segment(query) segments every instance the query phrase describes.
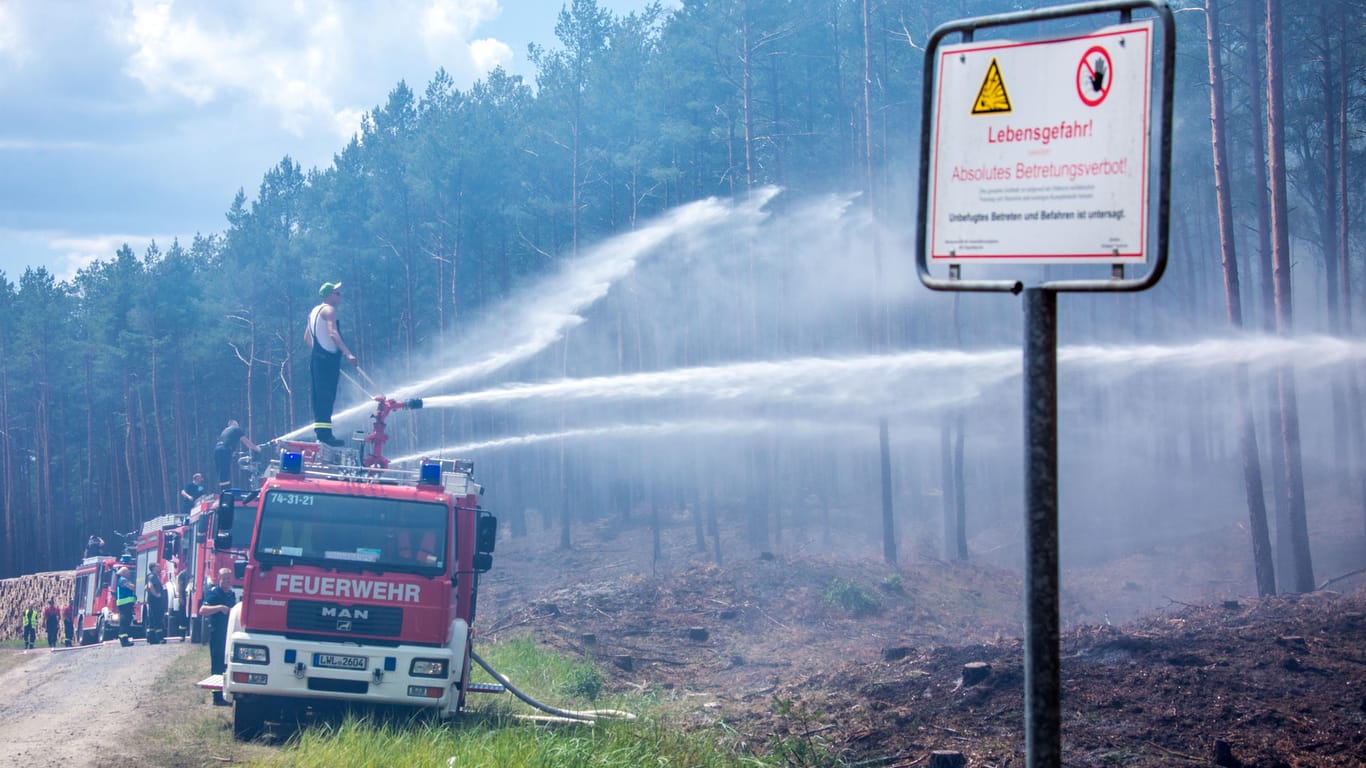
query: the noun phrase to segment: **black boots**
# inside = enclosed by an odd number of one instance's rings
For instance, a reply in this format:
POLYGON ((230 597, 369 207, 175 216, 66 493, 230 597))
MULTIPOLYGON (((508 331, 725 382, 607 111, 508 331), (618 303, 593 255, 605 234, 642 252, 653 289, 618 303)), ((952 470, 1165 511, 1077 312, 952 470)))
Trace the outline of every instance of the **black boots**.
POLYGON ((319 443, 334 447, 341 447, 345 445, 345 441, 338 438, 334 437, 331 428, 315 428, 315 432, 319 443))

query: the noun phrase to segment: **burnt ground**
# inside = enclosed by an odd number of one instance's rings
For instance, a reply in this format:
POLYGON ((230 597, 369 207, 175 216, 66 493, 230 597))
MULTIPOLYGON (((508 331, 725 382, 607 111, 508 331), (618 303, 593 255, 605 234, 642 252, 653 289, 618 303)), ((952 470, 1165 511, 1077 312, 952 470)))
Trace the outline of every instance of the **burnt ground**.
MULTIPOLYGON (((755 552, 723 538, 723 562, 694 549, 694 531, 680 518, 665 529, 656 557, 649 529, 576 528, 573 549, 560 550, 555 530, 500 542, 494 569, 483 580, 476 629, 483 641, 527 635, 565 654, 593 658, 603 670, 610 689, 653 694, 688 727, 709 729, 718 739, 754 752, 782 754, 788 764, 888 766, 927 765, 933 751, 959 751, 971 766, 1024 766, 1023 591, 1019 570, 981 562, 955 563, 916 553, 889 567, 872 541, 861 554, 837 555, 812 542, 789 542, 780 554, 755 552), (985 679, 970 685, 962 679, 965 663, 990 665, 985 679)), ((1166 551, 1145 553, 1063 572, 1062 705, 1065 766, 1366 766, 1366 579, 1358 575, 1311 594, 1255 599, 1237 530, 1166 551)))

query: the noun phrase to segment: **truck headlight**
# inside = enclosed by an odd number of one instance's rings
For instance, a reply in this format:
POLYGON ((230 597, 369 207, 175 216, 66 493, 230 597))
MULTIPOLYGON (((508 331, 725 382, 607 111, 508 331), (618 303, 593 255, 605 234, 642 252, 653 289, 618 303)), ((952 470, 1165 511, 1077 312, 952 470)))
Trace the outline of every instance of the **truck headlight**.
POLYGON ((234 662, 239 663, 264 665, 269 663, 269 652, 268 648, 264 646, 242 644, 234 644, 232 658, 234 662))
POLYGON ((412 661, 410 667, 410 676, 420 677, 445 678, 448 676, 448 671, 447 661, 443 659, 425 659, 419 658, 412 661))

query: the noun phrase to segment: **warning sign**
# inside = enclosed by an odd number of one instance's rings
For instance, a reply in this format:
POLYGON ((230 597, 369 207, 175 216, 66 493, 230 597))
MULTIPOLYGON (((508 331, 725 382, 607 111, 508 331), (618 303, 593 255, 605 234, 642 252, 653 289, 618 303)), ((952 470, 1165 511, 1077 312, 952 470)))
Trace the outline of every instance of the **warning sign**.
POLYGON ((927 207, 927 252, 932 261, 1039 263, 1062 262, 1143 263, 1147 257, 1152 21, 1110 27, 1083 36, 1031 41, 979 41, 938 48, 927 207))
POLYGON ((972 114, 1011 113, 1011 103, 997 61, 994 57, 988 68, 972 110, 972 114))

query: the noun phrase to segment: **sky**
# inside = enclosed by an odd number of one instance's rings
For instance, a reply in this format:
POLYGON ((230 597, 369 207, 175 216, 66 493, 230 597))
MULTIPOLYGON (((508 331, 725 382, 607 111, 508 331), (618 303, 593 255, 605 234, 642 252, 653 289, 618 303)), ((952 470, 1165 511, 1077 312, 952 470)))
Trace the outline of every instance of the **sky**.
MULTIPOLYGON (((380 105, 400 79, 419 94, 442 66, 465 89, 498 65, 532 82, 535 73, 526 56, 528 42, 555 48, 554 24, 567 0, 265 0, 94 0, 0 0, 0 272, 16 283, 26 268, 41 266, 64 281, 95 259, 111 259, 123 243, 141 256, 153 240, 164 251, 176 237, 187 248, 196 234, 222 233, 226 228, 225 213, 239 188, 252 200, 266 171, 287 155, 305 168, 324 168, 357 131, 362 115, 380 105)), ((598 0, 598 6, 620 15, 645 8, 646 0, 598 0)))

